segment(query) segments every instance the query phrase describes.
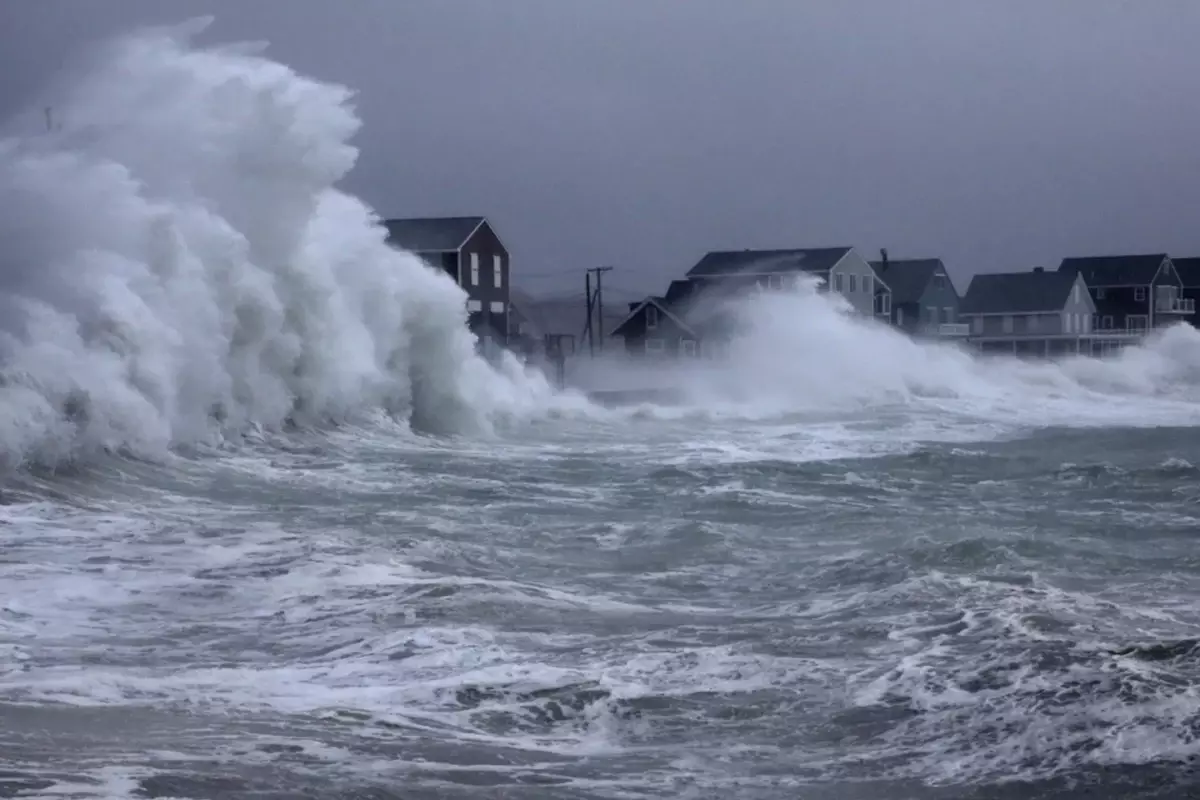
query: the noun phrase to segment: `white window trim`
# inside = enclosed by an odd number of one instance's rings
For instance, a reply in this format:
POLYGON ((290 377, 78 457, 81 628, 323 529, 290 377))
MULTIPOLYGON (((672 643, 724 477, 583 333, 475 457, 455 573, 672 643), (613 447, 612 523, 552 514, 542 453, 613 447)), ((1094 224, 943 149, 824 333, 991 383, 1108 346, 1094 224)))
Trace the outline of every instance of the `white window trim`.
POLYGON ((1137 286, 1134 290, 1134 298, 1136 302, 1144 302, 1146 299, 1146 286, 1137 286))
POLYGON ((654 330, 658 328, 658 307, 651 305, 647 305, 646 309, 646 328, 649 330, 654 330))
POLYGON ((505 311, 505 303, 502 301, 491 301, 489 305, 490 312, 496 314, 503 314, 505 311))
POLYGON ((502 288, 503 284, 503 272, 502 257, 496 253, 493 257, 493 274, 494 286, 497 288, 502 288))
POLYGON ((649 338, 644 341, 644 350, 647 355, 657 355, 665 352, 665 343, 662 339, 654 338, 649 338))
MULTIPOLYGON (((891 295, 887 293, 882 293, 880 296, 881 299, 880 304, 880 315, 891 315, 891 295)), ((903 320, 898 320, 899 322, 903 320)))
POLYGON ((480 277, 479 272, 480 268, 479 263, 479 253, 470 253, 470 281, 472 286, 478 286, 480 277))

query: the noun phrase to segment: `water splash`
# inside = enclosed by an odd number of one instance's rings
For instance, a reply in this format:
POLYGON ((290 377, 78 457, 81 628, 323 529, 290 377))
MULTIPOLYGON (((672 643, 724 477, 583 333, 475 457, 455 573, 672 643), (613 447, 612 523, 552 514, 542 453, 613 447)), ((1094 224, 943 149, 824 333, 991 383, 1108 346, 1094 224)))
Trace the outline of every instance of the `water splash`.
POLYGON ((0 141, 0 418, 0 454, 10 462, 56 462, 98 449, 118 449, 151 456, 179 443, 213 440, 250 427, 349 419, 381 409, 435 431, 486 431, 498 416, 544 406, 553 393, 545 381, 508 360, 497 371, 478 357, 466 324, 465 295, 447 276, 388 246, 372 209, 335 187, 356 162, 357 149, 349 143, 359 126, 349 89, 308 79, 246 47, 199 47, 191 40, 206 24, 202 20, 172 29, 145 30, 106 44, 64 90, 56 107, 62 129, 0 141))

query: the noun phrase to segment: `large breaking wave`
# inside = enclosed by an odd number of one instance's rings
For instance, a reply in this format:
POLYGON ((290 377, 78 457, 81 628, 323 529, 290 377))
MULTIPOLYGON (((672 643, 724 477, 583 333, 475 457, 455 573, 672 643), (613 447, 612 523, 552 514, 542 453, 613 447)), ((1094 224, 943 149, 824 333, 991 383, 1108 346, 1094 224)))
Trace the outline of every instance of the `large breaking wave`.
POLYGON ((177 444, 207 441, 250 427, 349 419, 381 410, 434 431, 486 429, 498 415, 541 406, 552 393, 545 381, 508 361, 496 369, 478 357, 465 323, 465 295, 453 281, 389 246, 371 208, 335 187, 356 162, 357 149, 349 143, 359 126, 349 89, 308 79, 246 47, 205 48, 191 41, 206 23, 142 32, 106 44, 54 102, 58 129, 0 140, 0 459, 53 463, 98 449, 154 454, 177 444))

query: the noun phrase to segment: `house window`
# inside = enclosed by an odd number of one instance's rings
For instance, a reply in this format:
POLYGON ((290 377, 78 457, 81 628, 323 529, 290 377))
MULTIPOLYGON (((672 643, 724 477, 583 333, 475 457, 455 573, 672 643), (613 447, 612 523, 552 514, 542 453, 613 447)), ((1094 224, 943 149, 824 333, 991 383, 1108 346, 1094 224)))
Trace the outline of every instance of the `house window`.
POLYGON ((1014 324, 1013 315, 1003 315, 1002 320, 1002 329, 1004 333, 1009 334, 1013 333, 1014 324))
POLYGON ((955 313, 953 307, 943 307, 943 321, 946 323, 955 323, 955 313))
POLYGON ((505 303, 502 301, 492 301, 489 305, 490 312, 496 314, 503 314, 505 311, 505 303))
POLYGON ((1101 300, 1105 299, 1106 295, 1106 290, 1103 288, 1096 288, 1095 291, 1095 297, 1097 300, 1101 300))
POLYGON ((849 293, 855 293, 857 290, 857 275, 853 274, 849 274, 849 293))
POLYGON ((1102 320, 1101 329, 1113 329, 1114 325, 1114 319, 1112 315, 1103 315, 1102 320))
POLYGON ((1077 304, 1080 302, 1080 289, 1077 283, 1073 288, 1072 293, 1073 302, 1077 304))
POLYGON ((843 290, 843 276, 840 272, 834 275, 834 285, 835 291, 841 293, 843 290))
POLYGON ((480 269, 479 262, 479 253, 470 253, 470 277, 471 285, 475 286, 479 286, 479 273, 480 269))
POLYGON ((659 339, 646 339, 644 345, 645 353, 649 355, 655 355, 662 354, 665 350, 665 344, 663 340, 659 339))
POLYGON ((1126 318, 1127 330, 1133 332, 1146 330, 1148 327, 1148 315, 1130 315, 1126 318))
POLYGON ((872 276, 868 275, 863 277, 863 289, 865 293, 869 294, 873 294, 873 280, 872 276))
POLYGON ((1140 302, 1144 302, 1146 299, 1146 288, 1142 286, 1135 287, 1134 296, 1135 301, 1140 302))
POLYGON ((696 353, 696 342, 689 339, 685 339, 681 341, 681 346, 683 355, 689 357, 695 357, 696 353))
POLYGON ((885 292, 878 295, 878 313, 882 315, 890 315, 891 311, 891 295, 885 292))
POLYGON ((932 280, 932 285, 936 288, 941 288, 946 276, 942 273, 934 273, 932 280))
MULTIPOLYGON (((903 307, 896 308, 896 324, 902 326, 904 323, 904 316, 903 307)), ((890 295, 888 299, 890 305, 890 295)))
POLYGON ((1032 333, 1038 331, 1040 326, 1040 317, 1037 315, 1029 315, 1027 319, 1026 331, 1032 333))
POLYGON ((1083 314, 1085 315, 1081 315, 1081 319, 1084 333, 1090 333, 1092 325, 1092 317, 1089 315, 1083 314))
POLYGON ((1075 314, 1068 313, 1063 315, 1063 319, 1064 331, 1067 333, 1073 333, 1075 326, 1075 314))
POLYGON ((938 312, 936 306, 925 306, 925 322, 929 325, 936 325, 938 312))
POLYGON ((982 316, 977 316, 973 318, 972 323, 973 331, 977 334, 982 334, 984 326, 984 320, 982 316))
POLYGON ((502 257, 499 255, 493 255, 493 271, 494 285, 497 289, 503 286, 503 280, 502 257))
POLYGON ((658 310, 656 306, 650 305, 646 305, 646 329, 656 329, 658 326, 658 310))

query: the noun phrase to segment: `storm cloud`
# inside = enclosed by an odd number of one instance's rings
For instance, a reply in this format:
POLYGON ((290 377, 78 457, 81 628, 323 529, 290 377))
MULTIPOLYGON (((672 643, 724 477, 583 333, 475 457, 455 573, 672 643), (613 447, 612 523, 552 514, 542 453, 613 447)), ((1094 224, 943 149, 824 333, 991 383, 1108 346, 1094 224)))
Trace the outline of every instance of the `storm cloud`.
POLYGON ((216 16, 203 41, 267 40, 270 55, 309 75, 352 86, 366 127, 356 140, 363 152, 347 186, 385 215, 487 214, 514 254, 515 284, 535 293, 578 291, 587 267, 611 263, 610 285, 633 292, 659 289, 709 249, 854 245, 868 255, 885 246, 896 257, 941 256, 964 285, 973 272, 1056 264, 1061 257, 1131 250, 1200 256, 1200 113, 1193 91, 1200 71, 1200 3, 1045 2, 966 3, 949 0, 799 2, 471 0, 436 2, 289 0, 89 3, 41 0, 0 3, 0 115, 37 107, 46 80, 90 42, 140 25, 174 23, 199 14, 216 16))

